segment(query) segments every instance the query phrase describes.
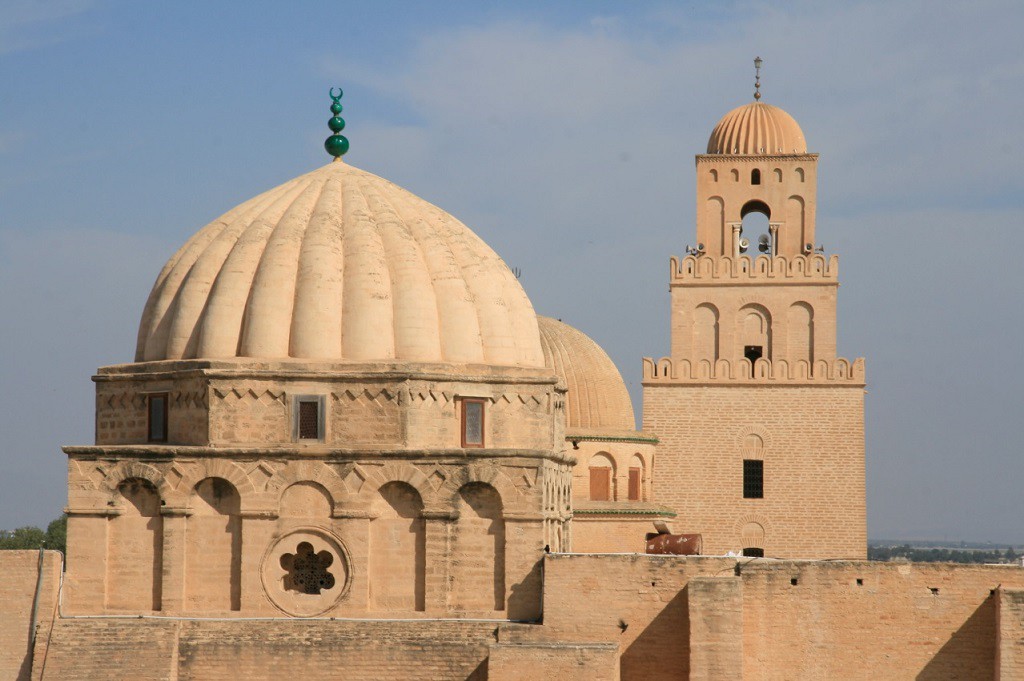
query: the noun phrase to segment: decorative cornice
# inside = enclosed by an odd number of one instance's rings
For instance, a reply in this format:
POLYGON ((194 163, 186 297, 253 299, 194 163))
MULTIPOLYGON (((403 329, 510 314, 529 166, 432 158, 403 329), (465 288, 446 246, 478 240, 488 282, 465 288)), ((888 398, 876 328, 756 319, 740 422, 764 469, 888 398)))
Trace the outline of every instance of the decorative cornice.
POLYGON ((70 457, 89 459, 106 458, 162 459, 185 458, 234 458, 252 460, 267 458, 316 459, 337 462, 359 461, 368 458, 389 458, 399 460, 436 460, 461 461, 481 459, 512 459, 517 458, 550 460, 559 463, 569 463, 573 456, 557 451, 534 449, 491 448, 473 449, 452 449, 336 448, 323 445, 265 447, 228 447, 185 445, 122 445, 63 446, 62 450, 70 457))
POLYGON ((565 437, 566 441, 575 444, 582 442, 615 442, 632 443, 657 444, 661 441, 655 436, 647 436, 638 434, 637 436, 610 436, 596 435, 574 434, 567 434, 565 437))
POLYGON ((804 153, 802 154, 701 154, 695 155, 695 165, 719 161, 742 162, 785 161, 797 161, 816 162, 819 157, 819 153, 804 153))

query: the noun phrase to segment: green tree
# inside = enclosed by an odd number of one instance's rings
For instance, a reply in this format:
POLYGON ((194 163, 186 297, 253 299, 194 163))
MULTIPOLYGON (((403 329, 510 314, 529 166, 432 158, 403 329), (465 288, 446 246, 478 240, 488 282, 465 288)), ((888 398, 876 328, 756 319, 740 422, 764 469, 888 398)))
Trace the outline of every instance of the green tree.
POLYGON ((5 530, 0 532, 0 549, 7 550, 16 550, 37 549, 44 544, 46 536, 44 532, 37 527, 31 526, 26 526, 10 531, 5 530))
POLYGON ((67 514, 63 514, 59 517, 48 524, 46 532, 46 549, 57 550, 66 555, 67 514))
POLYGON ((67 516, 63 513, 60 517, 49 523, 45 532, 38 527, 30 526, 23 527, 12 530, 0 530, 0 550, 32 550, 44 545, 46 549, 58 550, 66 554, 66 536, 67 516))

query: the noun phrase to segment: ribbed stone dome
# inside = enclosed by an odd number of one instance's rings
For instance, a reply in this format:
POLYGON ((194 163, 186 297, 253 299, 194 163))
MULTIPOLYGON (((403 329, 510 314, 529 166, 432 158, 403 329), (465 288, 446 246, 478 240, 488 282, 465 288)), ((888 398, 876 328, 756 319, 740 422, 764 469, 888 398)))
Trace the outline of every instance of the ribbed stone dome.
POLYGON ((195 234, 164 266, 147 301, 139 329, 136 361, 201 358, 242 358, 471 363, 533 367, 544 367, 535 312, 521 285, 500 257, 467 227, 447 213, 390 182, 341 162, 335 162, 274 188, 236 207, 195 234))
POLYGON ((593 340, 575 328, 555 319, 539 316, 538 320, 545 363, 567 384, 566 414, 568 430, 605 430, 618 432, 635 430, 634 412, 627 388, 616 366, 604 350, 593 340))
POLYGON ((707 147, 707 154, 748 155, 804 154, 808 151, 802 130, 793 117, 780 108, 759 102, 754 102, 736 108, 728 113, 718 122, 709 139, 707 147))

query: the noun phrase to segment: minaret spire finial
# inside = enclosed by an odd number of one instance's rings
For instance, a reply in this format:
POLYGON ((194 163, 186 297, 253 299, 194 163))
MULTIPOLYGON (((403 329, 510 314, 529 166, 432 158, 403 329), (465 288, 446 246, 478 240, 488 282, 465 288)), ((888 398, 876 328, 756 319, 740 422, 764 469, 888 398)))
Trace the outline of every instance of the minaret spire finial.
POLYGON ((333 86, 329 91, 329 95, 333 102, 330 107, 333 117, 328 121, 328 125, 333 134, 325 140, 324 147, 329 154, 334 157, 333 161, 341 161, 340 157, 344 155, 349 149, 349 140, 345 137, 339 134, 345 127, 345 120, 338 115, 342 112, 343 108, 339 101, 343 94, 342 88, 337 88, 339 94, 335 95, 333 86))
POLYGON ((755 90, 754 97, 755 101, 759 101, 761 99, 760 86, 760 69, 764 61, 759 56, 754 58, 755 72, 755 90))

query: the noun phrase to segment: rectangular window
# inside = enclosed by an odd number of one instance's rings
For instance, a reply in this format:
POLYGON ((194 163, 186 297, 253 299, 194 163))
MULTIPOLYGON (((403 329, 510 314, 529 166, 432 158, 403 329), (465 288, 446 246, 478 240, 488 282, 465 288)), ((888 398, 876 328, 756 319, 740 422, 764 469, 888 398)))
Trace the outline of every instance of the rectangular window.
POLYGON ((319 396, 301 396, 294 399, 294 437, 298 440, 308 440, 319 441, 324 439, 324 399, 319 396))
POLYGON ((462 398, 461 403, 461 447, 484 447, 484 438, 485 416, 483 399, 469 398, 462 398))
POLYGON ((147 438, 149 442, 167 442, 168 402, 168 393, 155 393, 148 395, 148 434, 147 438))
POLYGON ((629 469, 628 486, 628 500, 641 500, 641 469, 637 467, 632 467, 629 469))
POLYGON ((606 467, 593 467, 589 469, 590 473, 590 500, 597 501, 611 501, 611 469, 606 467))
POLYGON ((743 494, 744 498, 763 498, 764 495, 763 490, 764 462, 761 460, 743 460, 743 494))
POLYGON ((746 557, 764 557, 764 549, 757 547, 747 547, 742 549, 742 555, 746 557))

